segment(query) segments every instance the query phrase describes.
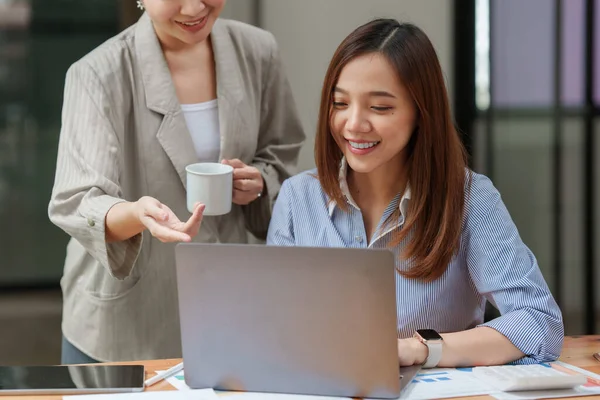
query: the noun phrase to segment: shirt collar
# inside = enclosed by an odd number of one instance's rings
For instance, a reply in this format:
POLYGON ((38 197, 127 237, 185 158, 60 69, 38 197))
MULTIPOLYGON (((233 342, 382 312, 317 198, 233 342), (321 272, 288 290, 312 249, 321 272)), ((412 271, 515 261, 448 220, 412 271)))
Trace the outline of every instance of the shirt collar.
MULTIPOLYGON (((340 163, 339 176, 339 182, 342 193, 350 205, 358 210, 360 210, 350 193, 348 186, 347 179, 348 164, 347 163, 345 157, 343 157, 340 163)), ((402 216, 405 217, 408 200, 412 199, 411 198, 411 193, 410 184, 407 183, 406 188, 400 200, 399 204, 399 208, 402 216)), ((329 215, 331 217, 337 205, 335 201, 331 200, 328 207, 329 215)))

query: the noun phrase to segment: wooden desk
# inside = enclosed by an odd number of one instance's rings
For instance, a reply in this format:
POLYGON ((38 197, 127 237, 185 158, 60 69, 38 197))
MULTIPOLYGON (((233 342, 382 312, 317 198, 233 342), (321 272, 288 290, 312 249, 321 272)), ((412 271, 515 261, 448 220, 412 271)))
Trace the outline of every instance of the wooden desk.
MULTIPOLYGON (((560 360, 595 373, 600 375, 600 363, 591 355, 596 352, 600 352, 600 335, 595 336, 584 336, 566 337, 565 340, 562 354, 560 360)), ((179 359, 170 359, 168 360, 156 360, 136 362, 114 363, 117 364, 141 364, 145 365, 146 371, 146 379, 155 375, 155 371, 160 370, 165 370, 182 361, 179 359)), ((43 399, 56 400, 60 400, 63 396, 0 396, 0 400, 38 400, 43 399)), ((161 391, 174 390, 176 389, 165 381, 161 381, 147 389, 149 391, 161 391)), ((584 396, 586 397, 569 398, 575 400, 579 399, 583 400, 600 399, 600 396, 584 396)), ((474 400, 493 399, 488 396, 479 396, 475 397, 468 397, 469 400, 474 400)), ((226 398, 227 394, 221 395, 226 398)))

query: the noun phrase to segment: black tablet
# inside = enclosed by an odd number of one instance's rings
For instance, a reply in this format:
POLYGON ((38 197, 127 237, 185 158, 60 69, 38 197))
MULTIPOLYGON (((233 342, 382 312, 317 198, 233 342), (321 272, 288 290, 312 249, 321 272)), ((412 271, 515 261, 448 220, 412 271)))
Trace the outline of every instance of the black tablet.
POLYGON ((29 394, 35 395, 46 394, 109 393, 130 392, 138 392, 144 390, 144 365, 62 365, 60 366, 0 366, 0 395, 29 394))

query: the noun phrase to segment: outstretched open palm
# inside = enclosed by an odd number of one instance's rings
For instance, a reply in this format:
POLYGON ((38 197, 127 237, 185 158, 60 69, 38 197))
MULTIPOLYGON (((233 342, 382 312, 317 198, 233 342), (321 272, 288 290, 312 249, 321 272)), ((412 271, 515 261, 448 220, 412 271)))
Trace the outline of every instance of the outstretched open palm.
POLYGON ((163 242, 177 242, 175 241, 189 242, 198 232, 201 225, 205 205, 197 203, 191 216, 187 221, 181 221, 168 206, 151 197, 144 197, 138 201, 141 207, 141 211, 140 220, 152 235, 163 242))

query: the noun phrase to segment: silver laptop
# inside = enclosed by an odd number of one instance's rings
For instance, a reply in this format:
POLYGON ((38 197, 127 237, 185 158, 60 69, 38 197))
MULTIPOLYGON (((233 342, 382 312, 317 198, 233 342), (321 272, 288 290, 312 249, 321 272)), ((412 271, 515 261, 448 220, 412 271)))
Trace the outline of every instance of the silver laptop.
POLYGON ((396 398, 420 368, 416 367, 398 369, 394 255, 386 250, 316 248, 186 243, 176 246, 176 263, 182 342, 186 384, 192 388, 211 388, 222 390, 353 397, 396 398))

